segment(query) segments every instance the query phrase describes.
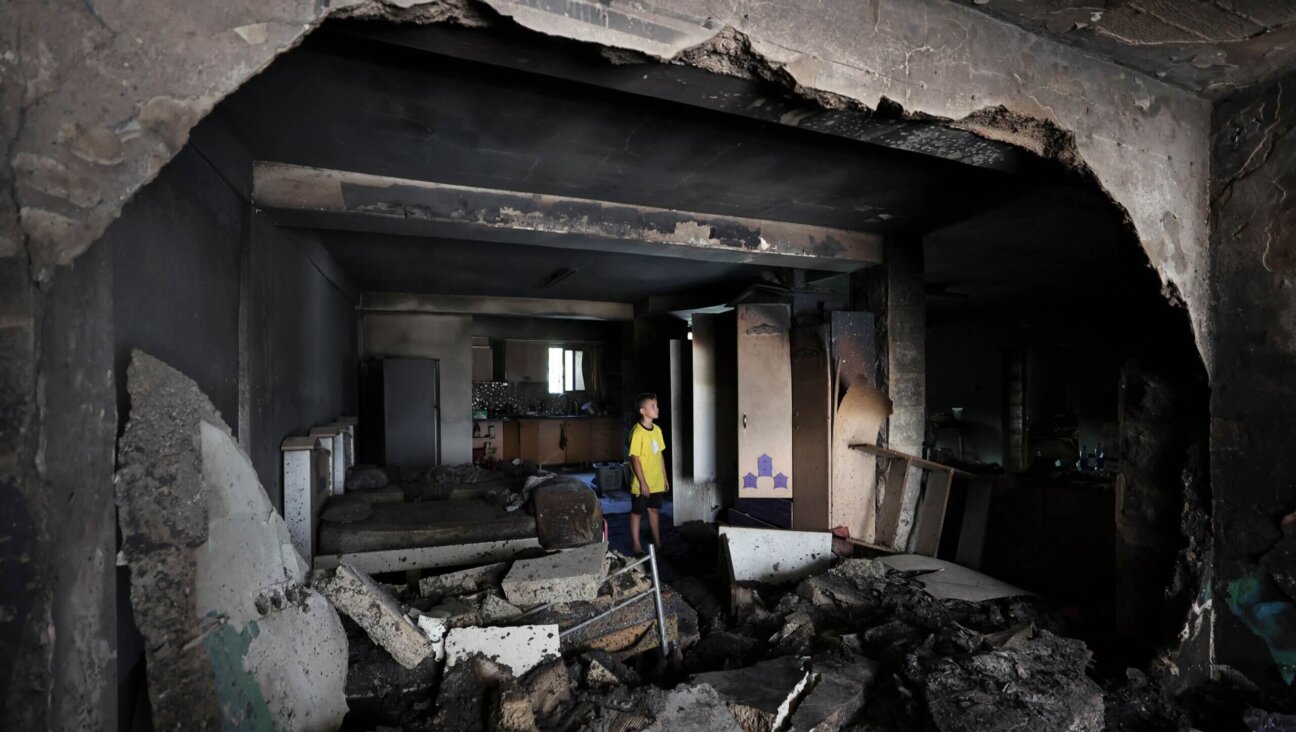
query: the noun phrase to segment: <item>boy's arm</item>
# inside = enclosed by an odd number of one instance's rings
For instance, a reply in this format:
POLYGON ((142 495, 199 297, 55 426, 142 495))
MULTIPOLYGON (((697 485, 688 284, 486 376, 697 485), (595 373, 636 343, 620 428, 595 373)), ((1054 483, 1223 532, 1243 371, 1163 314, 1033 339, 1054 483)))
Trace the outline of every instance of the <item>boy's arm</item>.
POLYGON ((632 470, 637 479, 641 494, 650 492, 647 482, 645 478, 639 456, 632 454, 630 459, 632 470))

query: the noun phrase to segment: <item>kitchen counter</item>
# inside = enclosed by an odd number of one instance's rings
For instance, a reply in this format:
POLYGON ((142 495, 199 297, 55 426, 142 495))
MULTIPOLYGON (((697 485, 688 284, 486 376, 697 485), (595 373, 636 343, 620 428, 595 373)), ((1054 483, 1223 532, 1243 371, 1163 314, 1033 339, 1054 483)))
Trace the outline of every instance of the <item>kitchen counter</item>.
POLYGON ((518 458, 544 465, 579 464, 622 460, 624 425, 619 417, 584 415, 516 415, 511 417, 473 420, 480 426, 478 434, 474 436, 474 447, 482 448, 482 457, 492 457, 503 460, 518 458), (496 435, 489 435, 493 425, 496 435))

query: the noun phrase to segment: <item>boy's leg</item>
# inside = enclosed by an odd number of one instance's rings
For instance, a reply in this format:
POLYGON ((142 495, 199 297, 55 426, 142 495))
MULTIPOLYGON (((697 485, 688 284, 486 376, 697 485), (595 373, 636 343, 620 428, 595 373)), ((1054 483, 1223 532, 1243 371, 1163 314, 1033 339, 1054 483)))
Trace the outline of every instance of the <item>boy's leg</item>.
POLYGON ((641 528, 641 517, 647 506, 648 497, 646 495, 632 496, 632 508, 630 522, 632 541, 633 553, 637 555, 643 552, 641 544, 640 534, 641 528))
POLYGON ((659 511, 655 508, 648 508, 648 521, 654 545, 657 549, 661 548, 660 532, 659 527, 659 511))

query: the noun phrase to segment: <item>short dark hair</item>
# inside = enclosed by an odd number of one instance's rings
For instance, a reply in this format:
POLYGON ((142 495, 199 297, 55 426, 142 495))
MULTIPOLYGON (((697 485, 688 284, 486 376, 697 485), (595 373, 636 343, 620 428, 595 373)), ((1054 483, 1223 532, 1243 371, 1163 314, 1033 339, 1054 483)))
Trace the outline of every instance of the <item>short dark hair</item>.
POLYGON ((646 392, 638 395, 635 401, 637 411, 643 408, 645 403, 650 400, 657 400, 657 394, 650 392, 646 392))

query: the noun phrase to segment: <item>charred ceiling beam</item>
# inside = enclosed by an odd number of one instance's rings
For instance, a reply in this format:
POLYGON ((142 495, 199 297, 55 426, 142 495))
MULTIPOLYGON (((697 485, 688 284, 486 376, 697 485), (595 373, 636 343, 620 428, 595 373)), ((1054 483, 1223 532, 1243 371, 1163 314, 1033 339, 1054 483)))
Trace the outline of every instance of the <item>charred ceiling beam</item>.
POLYGON ((801 224, 690 212, 562 196, 479 188, 257 161, 254 166, 253 199, 280 225, 477 241, 491 241, 581 250, 604 251, 835 271, 855 271, 882 261, 882 243, 880 235, 801 224))
POLYGON ((462 296, 375 292, 361 293, 358 309, 365 312, 441 314, 457 314, 597 320, 633 320, 635 307, 630 303, 543 298, 462 296))
POLYGON ((537 39, 530 34, 491 33, 439 25, 388 25, 368 23, 343 23, 330 27, 327 33, 630 93, 636 95, 698 107, 1004 172, 1016 172, 1022 165, 1024 154, 1018 147, 935 122, 911 119, 872 110, 841 100, 803 94, 762 77, 780 77, 779 69, 766 69, 747 78, 716 73, 680 63, 665 63, 623 52, 613 61, 599 55, 597 46, 537 39))

